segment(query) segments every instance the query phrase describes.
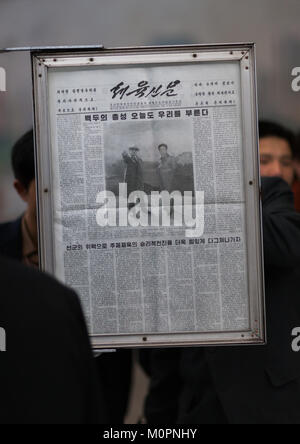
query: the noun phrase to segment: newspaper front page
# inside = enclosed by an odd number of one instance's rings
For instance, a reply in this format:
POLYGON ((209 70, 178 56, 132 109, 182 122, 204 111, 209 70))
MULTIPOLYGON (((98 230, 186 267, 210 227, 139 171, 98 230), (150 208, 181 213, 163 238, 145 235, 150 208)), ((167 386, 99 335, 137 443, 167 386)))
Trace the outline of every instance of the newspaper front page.
POLYGON ((245 211, 245 194, 242 140, 240 68, 238 62, 188 64, 186 65, 116 66, 53 70, 49 74, 50 125, 51 130, 55 249, 55 275, 79 292, 91 334, 98 335, 239 331, 250 329, 245 211), (180 200, 173 199, 169 205, 160 196, 164 192, 190 195, 182 209, 191 215, 179 226, 180 200), (195 228, 185 222, 195 216, 195 228), (171 222, 163 224, 163 216, 171 222), (136 191, 137 197, 129 198, 136 191))

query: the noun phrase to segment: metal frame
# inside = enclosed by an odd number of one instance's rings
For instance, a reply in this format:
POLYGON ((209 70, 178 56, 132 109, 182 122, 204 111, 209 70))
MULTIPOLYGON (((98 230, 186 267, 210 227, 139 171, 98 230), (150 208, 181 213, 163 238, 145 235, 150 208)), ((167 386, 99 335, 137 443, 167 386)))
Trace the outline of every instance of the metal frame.
POLYGON ((240 61, 242 102, 243 140, 245 179, 248 263, 248 280, 251 330, 234 332, 152 334, 148 335, 139 334, 96 336, 91 337, 93 347, 104 349, 134 347, 157 347, 205 345, 237 345, 264 344, 266 340, 264 282, 261 211, 258 143, 255 45, 251 43, 234 44, 144 47, 136 48, 91 49, 87 51, 81 48, 62 48, 58 51, 46 50, 32 51, 32 61, 34 92, 36 151, 36 161, 38 192, 38 219, 41 269, 54 274, 54 239, 52 219, 53 202, 52 197, 51 154, 49 115, 48 78, 48 70, 54 68, 129 65, 166 63, 167 64, 224 61, 240 61))

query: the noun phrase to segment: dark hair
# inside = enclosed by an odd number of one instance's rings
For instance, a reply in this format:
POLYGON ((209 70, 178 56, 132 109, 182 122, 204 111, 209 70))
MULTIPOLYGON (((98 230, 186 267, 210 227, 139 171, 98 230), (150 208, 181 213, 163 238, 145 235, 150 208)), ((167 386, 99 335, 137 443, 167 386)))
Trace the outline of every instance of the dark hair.
POLYGON ((296 138, 294 133, 290 130, 279 124, 273 122, 265 121, 260 121, 259 124, 259 136, 261 140, 261 138, 270 137, 277 137, 286 140, 289 144, 292 152, 292 156, 295 157, 296 155, 296 138))
POLYGON ((34 145, 33 130, 30 130, 25 134, 17 141, 13 147, 12 152, 12 166, 15 178, 21 182, 24 187, 28 189, 31 182, 35 177, 34 151, 34 145))
POLYGON ((164 143, 162 145, 161 143, 158 147, 158 151, 159 150, 163 147, 165 147, 168 151, 168 145, 164 143))

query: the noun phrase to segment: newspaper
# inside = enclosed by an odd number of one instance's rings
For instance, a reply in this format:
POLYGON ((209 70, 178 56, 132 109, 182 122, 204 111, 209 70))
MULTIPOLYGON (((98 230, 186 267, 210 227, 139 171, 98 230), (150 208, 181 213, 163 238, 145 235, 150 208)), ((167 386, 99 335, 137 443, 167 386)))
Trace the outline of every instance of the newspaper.
POLYGON ((199 64, 89 67, 49 71, 50 126, 51 130, 55 255, 55 275, 80 294, 91 335, 106 335, 238 331, 250 329, 249 307, 242 138, 240 69, 238 62, 199 64), (168 207, 162 199, 154 205, 140 209, 144 196, 158 196, 161 192, 189 194, 191 211, 198 219, 197 206, 203 208, 203 220, 195 230, 187 230, 187 224, 175 224, 178 208, 175 199, 168 207), (151 223, 156 210, 164 213, 169 224, 151 223), (139 191, 137 200, 130 200, 129 195, 139 191), (196 196, 203 196, 204 202, 197 201, 196 196), (117 212, 109 213, 115 203, 117 212))

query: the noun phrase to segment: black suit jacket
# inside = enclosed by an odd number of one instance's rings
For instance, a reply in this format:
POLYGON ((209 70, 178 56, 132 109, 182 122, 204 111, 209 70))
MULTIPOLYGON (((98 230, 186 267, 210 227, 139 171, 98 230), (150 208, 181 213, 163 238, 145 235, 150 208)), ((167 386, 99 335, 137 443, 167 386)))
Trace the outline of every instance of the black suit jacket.
POLYGON ((59 284, 51 278, 27 267, 0 257, 1 288, 0 305, 0 327, 6 330, 6 352, 0 353, 0 388, 0 424, 96 424, 106 420, 88 336, 79 301, 75 293, 59 284))
POLYGON ((15 221, 7 223, 0 224, 0 252, 3 256, 7 257, 21 261, 22 257, 22 233, 21 228, 22 218, 20 218, 15 221))
POLYGON ((266 294, 268 345, 261 346, 157 350, 152 352, 148 365, 152 378, 150 391, 146 404, 146 415, 149 423, 171 423, 176 421, 186 423, 203 423, 203 412, 200 407, 204 396, 212 396, 205 393, 205 386, 211 387, 210 391, 214 390, 228 423, 237 424, 241 423, 268 424, 300 423, 300 354, 292 351, 292 329, 300 325, 300 279, 299 275, 300 259, 300 215, 294 211, 293 195, 286 183, 279 179, 270 178, 262 180, 266 294))
MULTIPOLYGON (((103 396, 105 401, 106 409, 107 422, 112 423, 123 423, 127 409, 129 398, 131 385, 132 363, 132 354, 131 350, 121 350, 114 353, 105 353, 96 359, 97 372, 103 387, 103 396)), ((22 235, 21 226, 22 218, 13 222, 0 224, 0 253, 1 255, 21 261, 22 257, 22 235)))

